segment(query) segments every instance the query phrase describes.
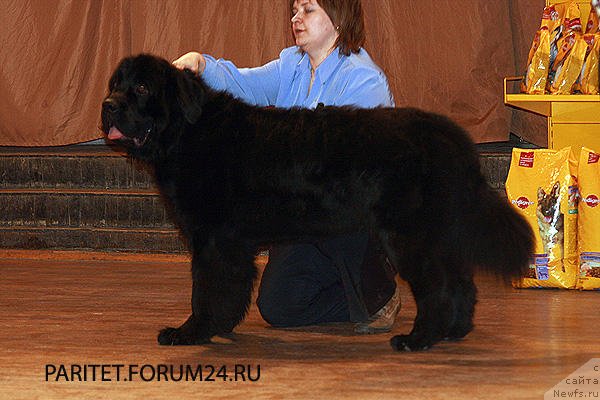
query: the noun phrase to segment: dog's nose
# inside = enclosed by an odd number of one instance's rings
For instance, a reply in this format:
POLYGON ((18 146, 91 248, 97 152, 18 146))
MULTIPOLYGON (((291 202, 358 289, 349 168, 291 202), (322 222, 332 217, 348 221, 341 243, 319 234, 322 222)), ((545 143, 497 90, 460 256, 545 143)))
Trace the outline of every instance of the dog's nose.
POLYGON ((103 111, 111 114, 115 114, 118 110, 119 108, 117 103, 114 99, 110 98, 108 98, 103 101, 102 106, 103 111))

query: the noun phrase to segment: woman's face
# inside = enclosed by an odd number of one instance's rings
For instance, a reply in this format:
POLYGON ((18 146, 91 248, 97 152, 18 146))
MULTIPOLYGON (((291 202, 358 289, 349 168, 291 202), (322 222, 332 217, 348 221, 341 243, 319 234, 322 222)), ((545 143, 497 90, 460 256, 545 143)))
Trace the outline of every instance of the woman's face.
POLYGON ((308 53, 319 51, 327 52, 331 49, 337 38, 338 34, 332 22, 326 12, 320 6, 316 0, 294 0, 292 11, 293 16, 291 22, 296 44, 304 51, 308 53))

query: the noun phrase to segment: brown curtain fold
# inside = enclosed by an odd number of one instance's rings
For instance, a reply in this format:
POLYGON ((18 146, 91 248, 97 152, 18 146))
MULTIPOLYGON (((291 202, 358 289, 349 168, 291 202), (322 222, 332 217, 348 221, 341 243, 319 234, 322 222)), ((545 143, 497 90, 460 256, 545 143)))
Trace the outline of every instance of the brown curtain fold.
MULTIPOLYGON (((277 57, 281 49, 292 44, 286 0, 104 0, 0 0, 0 145, 23 146, 51 146, 84 142, 103 137, 98 128, 100 103, 105 94, 108 78, 122 56, 149 51, 171 60, 187 51, 197 50, 233 60, 239 67, 260 65, 277 57)), ((367 29, 366 49, 387 74, 398 106, 414 106, 446 114, 467 128, 477 142, 507 140, 510 129, 536 144, 546 145, 545 119, 514 111, 504 106, 502 96, 502 77, 522 73, 530 44, 541 17, 544 0, 418 0, 363 0, 367 29)))

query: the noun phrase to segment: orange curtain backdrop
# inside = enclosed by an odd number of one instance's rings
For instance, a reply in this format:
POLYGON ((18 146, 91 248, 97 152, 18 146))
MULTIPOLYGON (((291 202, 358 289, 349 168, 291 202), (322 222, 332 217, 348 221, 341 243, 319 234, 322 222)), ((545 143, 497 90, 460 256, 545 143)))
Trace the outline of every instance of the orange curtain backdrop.
MULTIPOLYGON (((276 58, 282 48, 291 45, 287 0, 45 0, 0 0, 0 141, 0 145, 23 146, 50 146, 84 142, 103 137, 98 128, 100 104, 106 92, 106 84, 113 69, 123 56, 143 52, 151 52, 171 60, 187 51, 197 50, 233 60, 238 66, 256 66, 276 58)), ((511 127, 530 140, 545 143, 545 126, 537 119, 512 112, 502 104, 502 78, 520 73, 543 7, 543 0, 364 0, 368 40, 365 47, 387 74, 398 106, 415 106, 447 114, 468 129, 477 142, 506 140, 511 127)))

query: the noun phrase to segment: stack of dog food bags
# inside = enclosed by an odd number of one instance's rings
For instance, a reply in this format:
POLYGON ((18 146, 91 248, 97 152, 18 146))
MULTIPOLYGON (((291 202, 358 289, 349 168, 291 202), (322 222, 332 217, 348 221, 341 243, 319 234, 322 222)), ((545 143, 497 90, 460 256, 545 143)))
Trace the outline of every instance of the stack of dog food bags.
POLYGON ((600 154, 586 148, 582 148, 580 155, 578 171, 578 181, 580 194, 578 231, 579 235, 578 245, 579 249, 579 279, 577 287, 586 290, 596 290, 600 289, 600 154))
POLYGON ((577 235, 577 187, 575 178, 577 161, 573 156, 569 147, 559 151, 545 149, 533 150, 513 148, 511 164, 506 184, 506 189, 509 201, 529 222, 535 234, 536 246, 527 276, 518 282, 514 282, 515 287, 530 288, 575 288, 578 276, 577 235))
POLYGON ((524 79, 521 85, 521 91, 530 94, 569 94, 573 93, 596 94, 598 90, 598 57, 600 46, 600 40, 598 28, 598 18, 594 10, 590 14, 584 35, 581 22, 581 12, 576 2, 571 1, 547 6, 543 13, 541 27, 536 33, 528 58, 527 68, 524 79))

